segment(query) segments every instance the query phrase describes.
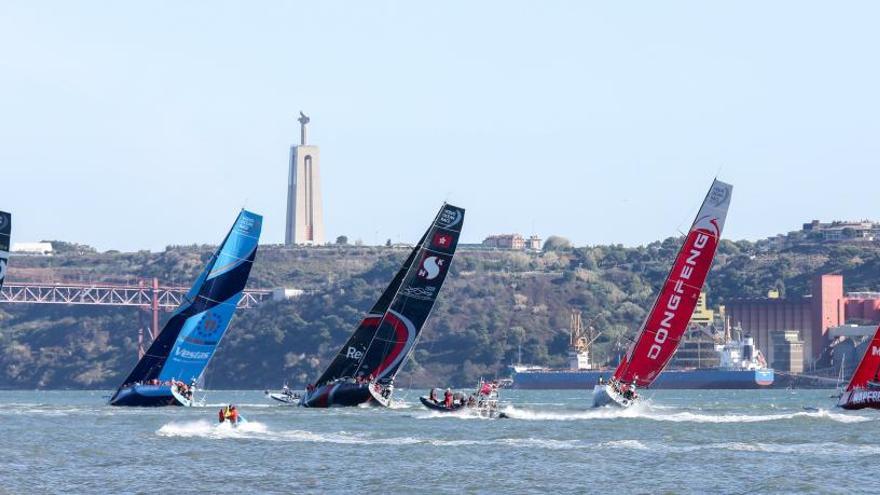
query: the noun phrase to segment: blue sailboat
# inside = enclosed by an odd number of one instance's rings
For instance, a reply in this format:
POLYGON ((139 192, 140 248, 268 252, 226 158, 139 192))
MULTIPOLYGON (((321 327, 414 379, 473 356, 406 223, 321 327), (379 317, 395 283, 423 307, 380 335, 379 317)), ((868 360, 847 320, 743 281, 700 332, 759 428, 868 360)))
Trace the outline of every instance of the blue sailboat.
POLYGON ((170 405, 191 406, 193 400, 192 395, 226 330, 240 300, 255 258, 261 229, 262 216, 243 209, 225 239, 213 254, 204 270, 148 350, 112 397, 109 404, 119 406, 161 406, 170 405))

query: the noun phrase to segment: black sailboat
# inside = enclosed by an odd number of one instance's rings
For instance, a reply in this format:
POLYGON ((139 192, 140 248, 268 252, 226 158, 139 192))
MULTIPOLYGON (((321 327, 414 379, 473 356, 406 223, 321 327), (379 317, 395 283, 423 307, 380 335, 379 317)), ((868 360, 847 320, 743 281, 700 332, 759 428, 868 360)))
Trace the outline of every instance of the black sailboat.
POLYGON ((395 376, 412 351, 427 320, 446 277, 457 246, 464 218, 464 209, 445 203, 429 228, 409 255, 388 286, 325 371, 314 384, 309 386, 300 404, 306 407, 354 406, 371 401, 383 405, 389 405, 395 376))
POLYGON ((0 211, 0 288, 2 288, 6 273, 10 249, 11 229, 11 213, 0 211))

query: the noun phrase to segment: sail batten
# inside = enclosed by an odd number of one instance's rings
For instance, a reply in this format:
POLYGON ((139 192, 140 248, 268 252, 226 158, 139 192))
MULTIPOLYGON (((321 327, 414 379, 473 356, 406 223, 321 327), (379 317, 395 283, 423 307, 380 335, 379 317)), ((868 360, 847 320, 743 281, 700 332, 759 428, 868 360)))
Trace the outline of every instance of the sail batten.
POLYGON ((714 180, 661 288, 635 342, 631 346, 614 373, 614 377, 618 382, 635 383, 641 387, 649 386, 666 366, 676 350, 689 322, 715 255, 729 206, 732 192, 732 185, 714 180))

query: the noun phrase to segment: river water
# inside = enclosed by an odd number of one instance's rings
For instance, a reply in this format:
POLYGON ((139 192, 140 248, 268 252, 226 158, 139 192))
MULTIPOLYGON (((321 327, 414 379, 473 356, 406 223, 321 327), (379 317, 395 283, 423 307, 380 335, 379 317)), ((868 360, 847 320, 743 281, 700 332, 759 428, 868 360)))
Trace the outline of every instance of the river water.
POLYGON ((503 400, 510 419, 493 420, 428 412, 418 402, 418 391, 398 391, 399 406, 394 409, 364 408, 317 410, 272 405, 257 391, 217 391, 206 394, 206 407, 142 409, 105 406, 106 392, 0 392, 3 416, 0 422, 0 493, 269 493, 613 493, 849 493, 872 490, 879 452, 880 411, 847 412, 833 409, 828 390, 689 391, 655 391, 646 402, 627 410, 590 410, 587 391, 504 391, 503 400), (217 409, 227 402, 235 403, 250 422, 237 428, 216 424, 217 409))

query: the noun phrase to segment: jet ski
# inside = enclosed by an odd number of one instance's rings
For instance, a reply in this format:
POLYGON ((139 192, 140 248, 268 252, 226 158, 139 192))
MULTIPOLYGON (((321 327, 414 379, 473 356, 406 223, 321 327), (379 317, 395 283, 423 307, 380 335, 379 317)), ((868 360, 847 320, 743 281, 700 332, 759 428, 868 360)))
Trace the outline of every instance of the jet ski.
POLYGON ((237 410, 236 406, 231 404, 221 408, 218 414, 218 419, 220 424, 227 423, 231 424, 232 427, 237 427, 248 422, 237 410))

